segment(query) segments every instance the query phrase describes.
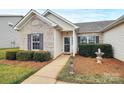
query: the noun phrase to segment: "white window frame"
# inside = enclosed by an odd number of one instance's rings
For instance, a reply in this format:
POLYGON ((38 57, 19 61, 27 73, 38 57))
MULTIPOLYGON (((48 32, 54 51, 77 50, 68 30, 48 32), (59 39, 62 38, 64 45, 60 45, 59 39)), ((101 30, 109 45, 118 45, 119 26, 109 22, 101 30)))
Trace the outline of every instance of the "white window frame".
POLYGON ((94 40, 93 41, 95 45, 96 43, 96 35, 94 36, 93 34, 92 36, 88 36, 88 44, 90 44, 89 40, 90 40, 91 37, 92 39, 95 37, 95 43, 94 40))
MULTIPOLYGON (((87 42, 85 43, 90 44, 89 42, 89 38, 92 36, 95 36, 95 43, 93 44, 97 44, 96 41, 96 37, 100 35, 79 35, 78 37, 84 37, 85 36, 87 38, 87 42)), ((79 42, 80 44, 80 41, 79 42)))
MULTIPOLYGON (((40 33, 32 33, 31 36, 31 50, 37 51, 41 49, 33 49, 33 41, 34 43, 33 39, 33 35, 38 34, 40 33)), ((39 42, 40 44, 40 39, 39 42)))

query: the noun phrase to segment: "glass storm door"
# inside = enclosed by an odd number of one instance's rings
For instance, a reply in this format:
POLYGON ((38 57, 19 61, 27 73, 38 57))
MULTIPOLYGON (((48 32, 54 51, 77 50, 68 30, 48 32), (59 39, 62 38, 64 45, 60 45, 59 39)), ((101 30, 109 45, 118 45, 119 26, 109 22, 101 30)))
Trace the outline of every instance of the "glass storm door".
POLYGON ((64 37, 64 52, 70 52, 70 37, 64 37))

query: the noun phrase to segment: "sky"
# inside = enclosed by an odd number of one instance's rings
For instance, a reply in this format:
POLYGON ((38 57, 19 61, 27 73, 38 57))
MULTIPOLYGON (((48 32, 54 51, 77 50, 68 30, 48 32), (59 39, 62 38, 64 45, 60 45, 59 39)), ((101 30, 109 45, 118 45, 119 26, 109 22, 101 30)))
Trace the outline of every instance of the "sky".
MULTIPOLYGON (((74 23, 86 22, 97 21, 110 20, 114 20, 118 18, 123 15, 124 15, 124 9, 50 9, 53 11, 65 18, 74 23)), ((0 9, 0 14, 13 14, 20 15, 24 15, 31 9, 0 9)), ((40 13, 42 14, 46 9, 34 9, 36 10, 40 13)))

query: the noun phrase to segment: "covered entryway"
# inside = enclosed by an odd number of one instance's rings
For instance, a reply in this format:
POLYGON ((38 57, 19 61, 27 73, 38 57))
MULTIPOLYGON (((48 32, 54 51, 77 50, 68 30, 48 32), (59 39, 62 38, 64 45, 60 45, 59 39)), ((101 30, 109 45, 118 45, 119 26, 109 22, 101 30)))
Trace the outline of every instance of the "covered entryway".
POLYGON ((74 56, 75 56, 75 55, 77 51, 77 39, 76 32, 72 30, 73 31, 57 31, 57 30, 53 33, 55 33, 54 36, 55 37, 54 39, 55 41, 54 42, 55 46, 54 44, 54 50, 55 58, 60 55, 63 54, 70 54, 74 56))

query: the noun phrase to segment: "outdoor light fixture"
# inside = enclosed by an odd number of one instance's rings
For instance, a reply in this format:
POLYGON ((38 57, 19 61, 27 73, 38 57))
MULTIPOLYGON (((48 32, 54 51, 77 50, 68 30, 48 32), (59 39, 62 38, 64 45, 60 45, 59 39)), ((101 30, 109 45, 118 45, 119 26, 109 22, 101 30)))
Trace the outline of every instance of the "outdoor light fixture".
POLYGON ((14 26, 13 23, 9 22, 8 21, 8 26, 13 27, 14 26))

